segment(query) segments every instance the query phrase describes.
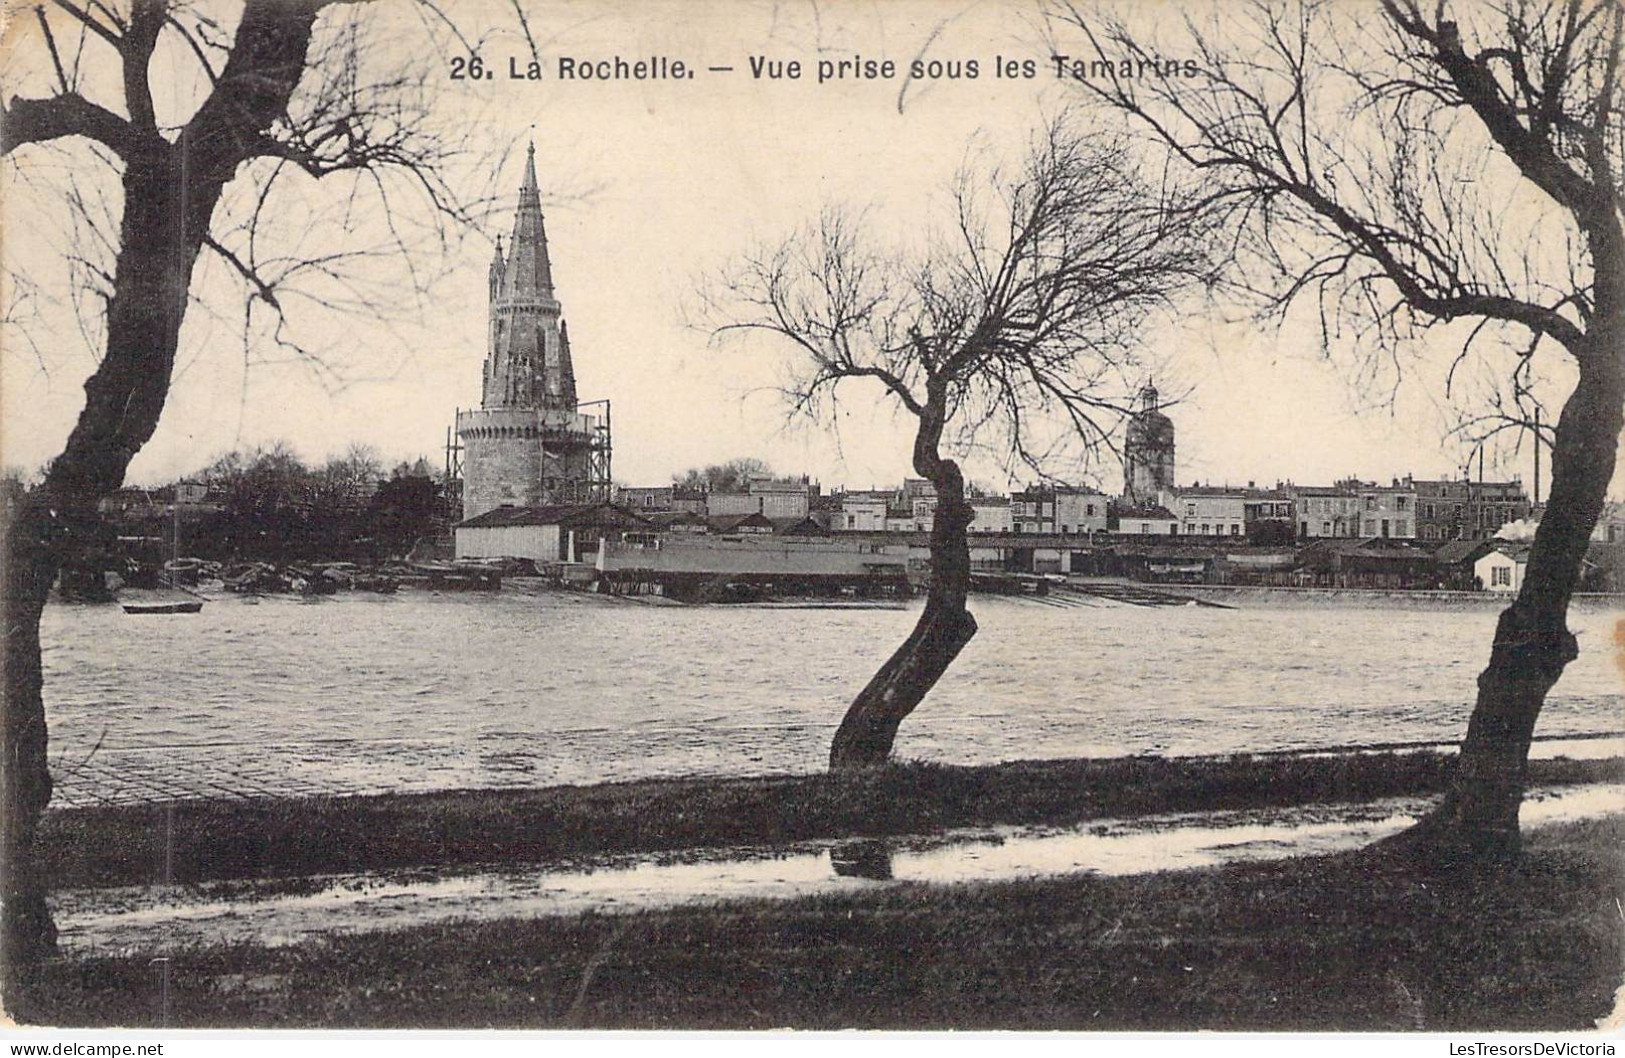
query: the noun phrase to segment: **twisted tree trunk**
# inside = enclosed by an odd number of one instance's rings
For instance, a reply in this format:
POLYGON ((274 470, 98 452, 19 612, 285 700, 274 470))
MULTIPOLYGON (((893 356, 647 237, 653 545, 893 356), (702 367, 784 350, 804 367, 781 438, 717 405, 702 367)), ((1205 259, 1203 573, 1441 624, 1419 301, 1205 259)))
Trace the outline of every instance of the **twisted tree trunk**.
POLYGON ((1393 840, 1393 847, 1417 850, 1442 863, 1515 856, 1520 852, 1519 811, 1525 790, 1528 756, 1537 719, 1549 691, 1578 652, 1576 639, 1566 626, 1566 614, 1616 467, 1618 440, 1625 422, 1625 240, 1596 246, 1597 304, 1584 349, 1576 351, 1580 377, 1562 412, 1552 448, 1552 491, 1529 554, 1526 574, 1515 601, 1499 618, 1489 664, 1479 677, 1477 699, 1449 790, 1440 805, 1415 828, 1393 840))
MULTIPOLYGON (((99 366, 85 383, 86 403, 61 455, 53 462, 41 487, 27 497, 6 532, 3 548, 4 671, 0 675, 0 965, 9 1006, 34 960, 53 949, 54 935, 35 854, 38 821, 53 792, 47 762, 48 734, 42 692, 38 618, 63 560, 90 537, 100 498, 122 485, 130 461, 154 433, 168 395, 193 269, 223 189, 241 163, 265 148, 264 134, 286 111, 288 99, 304 68, 319 1, 254 0, 246 6, 216 88, 173 143, 165 139, 154 124, 145 67, 167 13, 163 4, 148 2, 135 7, 124 43, 130 118, 105 135, 123 160, 123 209, 111 295, 106 302, 106 347, 99 366)), ((45 140, 83 130, 42 124, 31 129, 31 139, 45 140)), ((46 122, 49 104, 37 108, 46 122)))
POLYGON ((129 164, 124 177, 125 207, 113 296, 107 302, 107 348, 100 366, 85 384, 87 402, 62 454, 54 461, 42 486, 27 496, 5 537, 4 584, 3 763, 0 785, 0 953, 8 971, 20 969, 51 948, 54 937, 33 852, 39 817, 50 798, 52 786, 47 764, 48 735, 42 693, 39 620, 51 586, 67 556, 94 537, 98 499, 121 485, 129 462, 154 431, 167 396, 190 277, 219 188, 207 202, 192 201, 167 149, 156 148, 129 164))
POLYGON ((978 630, 976 622, 965 606, 971 580, 967 533, 973 513, 965 499, 964 477, 956 461, 939 456, 938 447, 946 415, 946 395, 934 389, 922 413, 913 456, 915 471, 932 482, 938 494, 931 537, 931 570, 926 605, 913 631, 853 700, 834 737, 830 753, 830 769, 839 770, 884 764, 890 757, 901 722, 915 709, 978 630))
POLYGON ((56 932, 45 903, 43 879, 38 878, 33 850, 39 817, 51 797, 52 787, 46 759, 48 741, 43 706, 38 622, 60 562, 51 511, 42 489, 27 495, 8 524, 0 555, 5 625, 1 682, 3 688, 0 771, 0 961, 10 982, 11 974, 53 949, 56 932))

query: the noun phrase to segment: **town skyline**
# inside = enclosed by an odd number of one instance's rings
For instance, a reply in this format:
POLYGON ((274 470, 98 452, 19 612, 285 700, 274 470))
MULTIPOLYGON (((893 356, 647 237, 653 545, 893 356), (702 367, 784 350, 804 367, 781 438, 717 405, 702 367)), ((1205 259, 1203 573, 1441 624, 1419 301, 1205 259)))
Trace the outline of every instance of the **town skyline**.
MULTIPOLYGON (((487 157, 468 162, 460 178, 474 193, 489 188, 490 209, 479 228, 429 262, 446 273, 415 318, 376 323, 309 309, 311 330, 340 350, 336 363, 314 365, 200 313, 188 322, 173 391, 157 432, 131 465, 130 484, 157 484, 190 474, 224 451, 284 441, 309 462, 365 442, 391 463, 421 456, 438 465, 456 410, 478 407, 486 326, 485 271, 496 235, 507 232, 527 142, 535 143, 560 300, 569 307, 581 399, 611 399, 615 418, 614 478, 628 485, 662 484, 687 468, 749 455, 831 485, 861 487, 910 477, 908 425, 880 406, 879 392, 851 389, 837 424, 786 423, 776 392, 785 358, 765 346, 716 348, 692 314, 695 285, 739 252, 794 225, 825 202, 869 206, 878 227, 905 235, 931 217, 965 154, 958 144, 1012 157, 1041 116, 1077 100, 1061 81, 1041 79, 916 87, 905 98, 875 84, 769 85, 745 80, 686 94, 670 85, 607 84, 519 96, 513 90, 458 84, 449 89, 447 109, 486 128, 487 157)), ((1402 385, 1324 357, 1317 329, 1300 316, 1277 328, 1235 321, 1238 305, 1199 302, 1146 332, 1142 365, 1116 395, 1126 401, 1146 378, 1158 382, 1182 428, 1177 481, 1329 483, 1339 478, 1456 477, 1472 455, 1448 433, 1461 408, 1441 401, 1442 379, 1464 336, 1447 328, 1405 365, 1402 385)), ((887 54, 1042 51, 1029 27, 997 5, 941 23, 928 6, 892 8, 887 16, 845 9, 823 20, 763 5, 743 7, 725 29, 714 12, 694 19, 608 17, 561 31, 557 48, 712 54, 719 40, 765 40, 790 51, 852 50, 884 38, 887 54)), ((0 388, 0 463, 30 472, 59 450, 82 400, 82 382, 95 363, 63 303, 45 313, 45 332, 68 339, 41 361, 9 330, 0 388)), ((1094 466, 1048 466, 1057 479, 1110 489, 1122 472, 1114 456, 1094 466)), ((1034 474, 973 455, 968 476, 996 488, 1027 484, 1034 474)), ((1527 443, 1517 455, 1496 450, 1486 461, 1487 477, 1533 479, 1533 460, 1527 443)), ((216 261, 200 269, 200 288, 227 279, 216 261)), ((8 253, 44 247, 20 229, 8 253)), ((19 215, 28 223, 28 188, 18 186, 19 215)), ((1549 380, 1550 407, 1567 380, 1549 380)))

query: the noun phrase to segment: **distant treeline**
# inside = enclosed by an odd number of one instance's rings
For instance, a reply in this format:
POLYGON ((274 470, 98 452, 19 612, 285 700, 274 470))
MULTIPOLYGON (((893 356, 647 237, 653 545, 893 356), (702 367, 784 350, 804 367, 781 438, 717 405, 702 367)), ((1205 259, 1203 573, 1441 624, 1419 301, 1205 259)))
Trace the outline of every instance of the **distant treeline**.
POLYGON ((237 559, 279 562, 326 560, 374 562, 403 557, 420 538, 445 531, 452 513, 441 478, 423 458, 387 469, 370 447, 356 445, 319 466, 306 466, 286 444, 276 444, 265 448, 228 453, 176 485, 148 491, 154 502, 143 503, 126 490, 107 511, 123 542, 119 550, 172 554, 226 561, 237 559), (179 500, 178 547, 175 540, 177 526, 169 504, 179 500))

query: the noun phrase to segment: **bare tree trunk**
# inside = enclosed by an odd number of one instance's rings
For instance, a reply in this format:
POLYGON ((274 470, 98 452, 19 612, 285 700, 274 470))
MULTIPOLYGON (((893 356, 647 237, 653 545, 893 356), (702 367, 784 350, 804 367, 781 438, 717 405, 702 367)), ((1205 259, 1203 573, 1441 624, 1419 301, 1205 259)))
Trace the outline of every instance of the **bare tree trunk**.
POLYGON ((56 932, 45 902, 43 880, 38 877, 32 852, 39 818, 52 793, 47 763, 47 733, 43 708, 39 619, 57 571, 57 553, 51 541, 51 518, 41 490, 27 496, 6 528, 0 577, 4 590, 5 640, 3 658, 3 756, 0 760, 0 920, 0 961, 7 978, 7 996, 13 973, 53 950, 56 932))
POLYGON ((1479 678, 1477 699, 1451 785, 1442 803, 1418 826, 1395 840, 1396 847, 1417 849, 1446 862, 1485 857, 1512 857, 1520 852, 1519 811, 1525 788, 1528 756, 1535 726, 1546 695, 1578 652, 1576 639, 1566 627, 1566 614, 1616 467, 1618 439, 1625 421, 1625 253, 1611 256, 1598 248, 1598 309, 1588 336, 1589 354, 1579 359, 1580 379, 1562 411, 1552 449, 1552 491, 1529 555, 1527 571, 1516 600, 1499 618, 1490 662, 1479 678), (1620 267, 1605 269, 1606 260, 1622 262, 1620 267))
POLYGON ((34 849, 39 818, 51 795, 37 623, 52 581, 95 518, 98 500, 121 485, 130 462, 156 429, 170 386, 192 272, 223 189, 240 165, 269 149, 266 131, 287 112, 288 101, 307 63, 312 28, 320 0, 248 0, 235 32, 232 49, 210 95, 172 143, 162 136, 154 118, 146 67, 168 14, 162 3, 135 4, 122 40, 128 120, 122 120, 113 141, 123 162, 123 209, 111 295, 107 298, 106 347, 101 363, 85 384, 86 402, 67 444, 7 535, 4 547, 5 672, 0 677, 0 739, 0 953, 8 1006, 15 1010, 16 985, 34 959, 52 947, 53 935, 34 849))
POLYGON ((34 959, 52 950, 55 932, 45 902, 34 849, 39 819, 53 792, 47 764, 48 737, 42 690, 39 620, 52 583, 66 558, 94 536, 98 499, 121 485, 130 460, 155 430, 169 387, 191 273, 221 184, 207 184, 202 201, 184 181, 184 167, 174 162, 174 152, 163 145, 129 164, 124 177, 125 204, 119 257, 107 309, 107 347, 101 364, 85 384, 86 404, 62 454, 53 463, 42 486, 28 496, 6 534, 3 575, 5 630, 0 766, 0 953, 9 987, 34 959))
POLYGON ((931 480, 938 494, 932 530, 930 583, 925 607, 912 633, 853 700, 835 735, 830 750, 830 769, 841 770, 883 764, 889 759, 900 724, 919 704, 977 632, 976 622, 966 607, 971 575, 967 533, 973 512, 966 501, 963 474, 955 461, 939 457, 937 449, 945 416, 945 401, 935 394, 923 413, 914 451, 915 471, 931 480))

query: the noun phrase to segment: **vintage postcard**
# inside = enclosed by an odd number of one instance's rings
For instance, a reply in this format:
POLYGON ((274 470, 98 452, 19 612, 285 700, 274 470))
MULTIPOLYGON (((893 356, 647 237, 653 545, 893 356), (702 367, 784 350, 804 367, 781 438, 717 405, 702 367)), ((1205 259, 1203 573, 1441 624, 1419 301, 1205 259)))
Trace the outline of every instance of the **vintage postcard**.
POLYGON ((313 1029, 995 1030, 1447 1033, 1464 1055, 1494 1032, 1532 1033, 1546 1054, 1613 1054, 1622 963, 1620 842, 1625 822, 1625 491, 1615 465, 1625 409, 1625 7, 1617 0, 653 0, 18 0, 5 4, 0 79, 0 463, 4 463, 4 753, 0 755, 0 933, 5 1011, 19 1042, 96 1030, 313 1029))

